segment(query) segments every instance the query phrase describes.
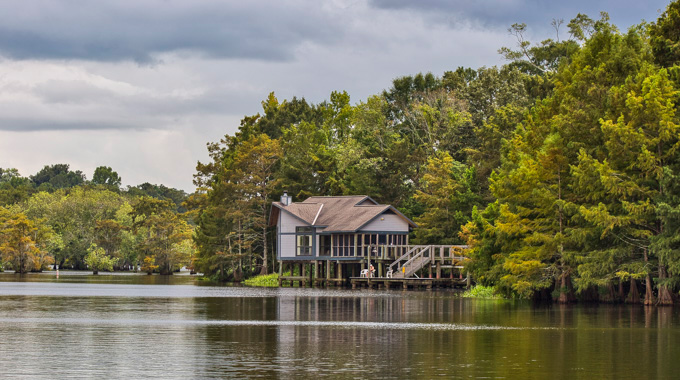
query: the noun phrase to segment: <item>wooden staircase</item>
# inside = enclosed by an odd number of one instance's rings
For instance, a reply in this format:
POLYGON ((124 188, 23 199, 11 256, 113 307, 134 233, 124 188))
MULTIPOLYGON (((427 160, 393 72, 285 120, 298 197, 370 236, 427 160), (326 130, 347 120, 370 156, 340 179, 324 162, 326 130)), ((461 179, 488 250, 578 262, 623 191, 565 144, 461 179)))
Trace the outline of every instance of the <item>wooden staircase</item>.
POLYGON ((396 260, 389 266, 389 270, 392 271, 392 278, 398 279, 409 278, 415 276, 417 277, 416 272, 424 267, 432 261, 431 252, 432 254, 432 246, 415 246, 410 249, 403 255, 396 260))

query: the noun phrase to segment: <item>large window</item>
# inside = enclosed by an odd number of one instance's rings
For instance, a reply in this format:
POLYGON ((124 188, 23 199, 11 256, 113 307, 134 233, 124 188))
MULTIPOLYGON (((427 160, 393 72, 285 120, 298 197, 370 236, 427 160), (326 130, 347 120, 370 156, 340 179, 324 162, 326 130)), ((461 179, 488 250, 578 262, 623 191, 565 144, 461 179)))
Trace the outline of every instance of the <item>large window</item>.
POLYGON ((331 254, 331 235, 321 235, 319 238, 319 255, 322 256, 330 256, 331 254))
POLYGON ((296 227, 296 255, 301 256, 312 256, 312 227, 296 227))

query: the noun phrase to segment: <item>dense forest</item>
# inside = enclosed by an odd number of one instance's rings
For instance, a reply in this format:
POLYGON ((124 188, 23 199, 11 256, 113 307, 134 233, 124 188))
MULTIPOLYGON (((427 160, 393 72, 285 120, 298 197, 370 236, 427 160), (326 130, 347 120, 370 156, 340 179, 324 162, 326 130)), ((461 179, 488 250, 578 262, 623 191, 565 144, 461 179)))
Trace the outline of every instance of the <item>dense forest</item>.
POLYGON ((196 267, 206 275, 225 280, 274 271, 273 235, 267 224, 270 204, 286 190, 298 201, 313 195, 367 194, 382 203, 394 205, 419 225, 411 237, 412 243, 469 244, 467 267, 479 282, 509 296, 570 302, 576 299, 653 304, 672 304, 680 289, 680 157, 678 100, 680 81, 680 1, 675 0, 655 22, 638 24, 623 32, 610 23, 606 12, 596 19, 580 14, 566 24, 554 19, 555 37, 536 44, 526 40, 526 24, 514 24, 508 31, 517 38, 517 46, 498 51, 508 60, 502 67, 460 68, 436 76, 430 73, 396 78, 389 89, 353 105, 347 92, 332 92, 328 101, 313 105, 302 98, 279 100, 273 92, 262 103, 262 113, 244 117, 237 132, 207 146, 212 160, 198 164, 194 181, 198 191, 185 202, 195 213, 196 267))
POLYGON ((190 265, 195 250, 192 236, 194 228, 183 204, 187 196, 183 191, 147 183, 122 189, 120 175, 109 167, 101 166, 96 168, 89 182, 81 171, 72 171, 67 163, 46 166, 34 175, 24 177, 15 169, 0 169, 0 270, 7 268, 20 273, 43 270, 54 264, 61 268, 88 269, 96 273, 101 270, 139 270, 169 274, 183 266, 190 265))

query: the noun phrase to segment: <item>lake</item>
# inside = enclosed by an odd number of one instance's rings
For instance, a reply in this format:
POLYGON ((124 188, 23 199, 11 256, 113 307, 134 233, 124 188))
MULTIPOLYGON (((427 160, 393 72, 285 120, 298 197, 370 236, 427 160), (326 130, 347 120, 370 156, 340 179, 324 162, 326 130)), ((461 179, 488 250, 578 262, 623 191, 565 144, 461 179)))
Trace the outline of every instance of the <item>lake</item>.
POLYGON ((526 302, 463 299, 454 291, 409 291, 331 290, 291 288, 271 289, 219 286, 203 283, 192 276, 94 275, 63 272, 58 280, 53 273, 22 275, 0 272, 0 378, 284 378, 537 378, 677 378, 680 373, 680 319, 677 308, 651 308, 623 305, 534 306, 526 302))

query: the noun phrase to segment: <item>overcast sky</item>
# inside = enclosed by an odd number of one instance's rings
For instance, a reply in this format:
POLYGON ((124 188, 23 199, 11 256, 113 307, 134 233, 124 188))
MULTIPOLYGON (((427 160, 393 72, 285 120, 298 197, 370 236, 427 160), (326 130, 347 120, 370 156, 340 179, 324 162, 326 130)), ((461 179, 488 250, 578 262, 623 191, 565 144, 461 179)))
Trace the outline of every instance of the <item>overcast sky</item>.
POLYGON ((115 0, 7 0, 0 2, 0 168, 17 167, 22 175, 32 175, 46 164, 67 163, 91 177, 96 166, 109 165, 121 175, 124 186, 150 182, 193 191, 192 178, 197 160, 207 160, 206 143, 235 132, 242 117, 260 112, 262 100, 273 90, 280 100, 297 96, 315 103, 325 100, 333 90, 347 90, 354 104, 389 87, 394 77, 430 71, 438 76, 459 66, 478 67, 504 64, 497 52, 501 46, 515 46, 506 29, 514 22, 526 22, 533 42, 553 36, 549 21, 562 18, 566 22, 580 12, 597 19, 600 11, 608 11, 613 23, 624 29, 643 20, 654 21, 669 1, 611 0, 540 1, 532 0, 337 0, 333 1, 115 0))

